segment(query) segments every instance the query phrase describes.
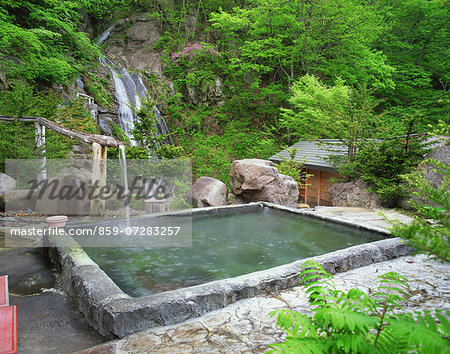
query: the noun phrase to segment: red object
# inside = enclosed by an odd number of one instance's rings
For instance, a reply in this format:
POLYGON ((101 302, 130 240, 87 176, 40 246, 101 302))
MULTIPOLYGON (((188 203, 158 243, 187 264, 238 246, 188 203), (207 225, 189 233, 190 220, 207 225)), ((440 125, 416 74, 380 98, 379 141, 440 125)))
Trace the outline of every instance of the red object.
POLYGON ((9 305, 8 288, 7 276, 0 276, 0 307, 7 306, 9 305))
POLYGON ((8 354, 17 353, 17 317, 16 306, 8 306, 6 307, 0 307, 0 354, 8 354))

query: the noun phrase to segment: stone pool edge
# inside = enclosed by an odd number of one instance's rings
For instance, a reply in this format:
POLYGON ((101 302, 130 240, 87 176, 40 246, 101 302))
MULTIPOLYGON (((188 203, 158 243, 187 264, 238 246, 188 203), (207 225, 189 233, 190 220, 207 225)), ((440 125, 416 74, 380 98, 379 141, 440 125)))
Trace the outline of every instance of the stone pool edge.
MULTIPOLYGON (((325 270, 333 274, 379 262, 411 254, 413 250, 398 238, 392 238, 356 246, 257 272, 195 286, 152 295, 141 298, 133 298, 123 292, 98 266, 71 237, 67 236, 47 237, 45 241, 50 259, 57 267, 61 275, 61 282, 64 288, 75 300, 80 311, 84 314, 90 325, 104 335, 114 334, 119 337, 154 327, 178 323, 224 307, 239 300, 299 285, 300 265, 311 258, 321 264, 325 270)), ((310 212, 280 206, 269 203, 254 203, 245 205, 194 209, 192 213, 201 213, 213 210, 217 211, 233 209, 268 207, 324 219, 334 222, 342 223, 382 233, 389 234, 387 230, 349 222, 332 216, 323 217, 310 212)))

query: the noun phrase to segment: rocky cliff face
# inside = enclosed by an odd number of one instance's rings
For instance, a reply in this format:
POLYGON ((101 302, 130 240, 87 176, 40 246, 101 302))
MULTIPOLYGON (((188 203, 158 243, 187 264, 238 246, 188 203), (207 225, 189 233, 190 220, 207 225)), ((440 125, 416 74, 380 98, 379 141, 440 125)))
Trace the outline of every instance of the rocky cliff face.
MULTIPOLYGON (((171 94, 174 94, 173 85, 163 74, 163 70, 161 61, 162 57, 162 53, 154 47, 164 33, 164 29, 159 20, 150 17, 148 13, 139 15, 117 21, 111 28, 111 32, 109 37, 103 46, 103 52, 117 63, 130 69, 140 70, 149 75, 155 75, 161 79, 168 88, 171 94)), ((186 99, 193 104, 219 104, 222 99, 222 87, 223 85, 221 77, 216 77, 214 84, 202 89, 188 87, 188 92, 185 93, 186 99)), ((193 34, 197 25, 195 16, 191 15, 187 17, 187 25, 190 29, 193 34)), ((197 41, 207 41, 201 34, 197 41)))
POLYGON ((158 21, 149 17, 147 14, 140 15, 120 20, 113 25, 110 37, 106 42, 105 49, 105 53, 117 62, 126 67, 144 71, 149 74, 156 74, 162 77, 161 53, 153 49, 163 31, 158 21))
MULTIPOLYGON (((116 64, 126 68, 133 72, 137 70, 158 78, 156 85, 153 80, 142 80, 152 96, 156 93, 161 97, 175 94, 172 82, 163 74, 162 59, 163 53, 156 47, 167 28, 163 27, 161 21, 151 17, 146 13, 119 20, 110 27, 109 34, 100 41, 102 52, 116 64)), ((100 66, 95 73, 99 80, 109 81, 109 86, 106 90, 116 97, 113 107, 100 107, 96 113, 97 120, 104 134, 113 135, 113 125, 119 123, 117 112, 119 111, 119 104, 116 93, 121 91, 121 87, 117 87, 110 68, 106 66, 100 66)), ((192 104, 219 105, 222 99, 222 79, 218 76, 212 85, 202 88, 187 87, 187 92, 183 92, 186 100, 192 104)), ((191 33, 195 33, 197 24, 196 16, 188 13, 186 25, 191 33)), ((86 32, 92 33, 92 27, 89 31, 89 23, 85 23, 86 32)), ((205 38, 197 38, 198 41, 205 41, 205 38)), ((90 93, 80 90, 84 93, 90 93)))

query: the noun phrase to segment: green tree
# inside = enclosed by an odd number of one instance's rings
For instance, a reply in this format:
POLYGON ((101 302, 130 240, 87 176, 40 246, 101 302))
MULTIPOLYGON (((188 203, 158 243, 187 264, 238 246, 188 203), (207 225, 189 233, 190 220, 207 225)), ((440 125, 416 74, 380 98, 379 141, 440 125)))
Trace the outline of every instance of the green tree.
POLYGON ((404 184, 402 176, 413 171, 422 160, 427 151, 426 144, 422 135, 414 135, 412 136, 400 136, 392 138, 379 140, 367 140, 358 144, 358 148, 352 160, 344 160, 337 158, 334 159, 338 173, 349 180, 361 179, 369 185, 371 189, 375 191, 381 199, 392 205, 396 205, 399 199, 405 197, 409 192, 404 184))
POLYGON ((346 146, 350 159, 354 157, 358 143, 374 136, 377 131, 377 115, 373 112, 379 101, 371 97, 371 91, 365 85, 356 89, 344 84, 343 79, 337 79, 335 86, 329 86, 319 81, 317 77, 310 75, 305 75, 295 82, 291 89, 292 95, 289 101, 293 109, 283 109, 281 123, 291 134, 304 139, 317 139, 321 138, 338 139, 346 146))
POLYGON ((395 90, 381 90, 380 93, 386 97, 386 108, 390 111, 389 118, 393 120, 403 117, 407 117, 419 113, 423 115, 429 123, 434 123, 439 119, 444 120, 448 119, 450 100, 448 96, 450 79, 450 36, 448 23, 450 22, 450 8, 448 0, 432 0, 428 1, 414 0, 383 0, 381 8, 385 22, 391 27, 376 43, 376 47, 384 53, 387 59, 387 63, 395 69, 392 76, 395 82, 395 90))
MULTIPOLYGON (((20 118, 24 116, 40 116, 57 122, 69 128, 88 133, 99 133, 99 127, 85 108, 80 100, 71 100, 60 106, 60 99, 50 91, 36 91, 35 87, 23 82, 17 81, 11 83, 9 90, 0 91, 0 114, 16 118, 20 118)), ((32 159, 43 152, 35 147, 35 129, 34 124, 21 122, 17 119, 11 122, 0 121, 0 167, 3 171, 5 159, 32 159)), ((64 158, 74 145, 74 141, 47 128, 46 133, 45 155, 49 158, 64 158)))
POLYGON ((0 7, 0 54, 0 70, 7 74, 8 78, 20 78, 32 81, 39 81, 47 84, 55 82, 65 84, 71 80, 83 69, 82 64, 91 61, 96 61, 99 54, 98 48, 91 43, 86 33, 80 32, 77 26, 81 19, 81 9, 89 3, 88 1, 77 2, 61 0, 26 1, 0 0, 0 7))
POLYGON ((289 86, 297 76, 310 73, 328 77, 341 76, 348 84, 369 83, 375 86, 390 87, 392 83, 390 76, 392 68, 387 65, 383 54, 373 49, 373 44, 386 29, 377 7, 378 2, 358 2, 350 0, 341 0, 330 2, 263 0, 250 0, 242 7, 237 7, 228 12, 222 11, 210 14, 212 26, 221 35, 220 42, 224 49, 234 54, 230 60, 231 68, 246 74, 260 74, 274 81, 282 79, 289 86))

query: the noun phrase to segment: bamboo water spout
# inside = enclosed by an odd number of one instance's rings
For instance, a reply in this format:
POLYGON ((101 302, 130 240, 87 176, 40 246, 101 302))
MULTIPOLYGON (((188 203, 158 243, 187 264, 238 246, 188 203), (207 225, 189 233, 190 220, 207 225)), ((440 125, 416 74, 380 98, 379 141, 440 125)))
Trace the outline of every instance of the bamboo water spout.
MULTIPOLYGON (((119 160, 122 172, 124 183, 124 191, 125 195, 128 195, 129 191, 128 185, 127 166, 127 164, 125 152, 125 146, 120 144, 119 149, 119 160)), ((130 221, 130 208, 128 202, 126 205, 126 209, 127 227, 129 227, 130 221)))
MULTIPOLYGON (((106 169, 107 147, 94 142, 92 146, 93 148, 93 159, 91 181, 91 188, 95 188, 91 192, 93 196, 98 196, 100 191, 106 187, 106 169)), ((96 197, 92 199, 90 203, 90 216, 100 216, 104 214, 105 210, 105 199, 96 197)))

